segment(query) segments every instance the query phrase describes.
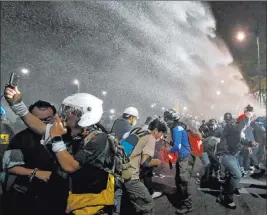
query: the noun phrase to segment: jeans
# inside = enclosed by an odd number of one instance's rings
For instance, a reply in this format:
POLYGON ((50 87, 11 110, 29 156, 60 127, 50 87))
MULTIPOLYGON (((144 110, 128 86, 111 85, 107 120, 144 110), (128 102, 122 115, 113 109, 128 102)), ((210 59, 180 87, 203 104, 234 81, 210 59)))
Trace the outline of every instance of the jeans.
POLYGON ((148 190, 143 183, 139 180, 129 180, 124 183, 124 186, 129 198, 137 213, 141 214, 142 215, 153 215, 154 213, 154 209, 155 205, 154 201, 151 196, 148 190))
POLYGON ((225 169, 228 173, 230 177, 227 178, 223 186, 223 194, 227 200, 232 202, 234 193, 238 186, 238 182, 239 183, 242 176, 240 169, 239 163, 237 157, 233 155, 223 155, 218 157, 221 164, 225 167, 225 169))
POLYGON ((208 169, 208 167, 210 163, 209 157, 207 153, 205 151, 202 155, 201 157, 200 155, 200 159, 203 165, 203 166, 200 173, 200 177, 204 176, 208 169))
POLYGON ((210 163, 205 167, 205 171, 203 175, 202 174, 202 179, 209 179, 213 174, 213 170, 216 173, 218 173, 220 169, 220 164, 218 160, 215 156, 209 156, 209 159, 210 163))
POLYGON ((249 153, 247 149, 243 150, 241 154, 238 157, 240 165, 240 167, 244 167, 244 170, 247 171, 249 170, 250 165, 257 166, 259 165, 258 158, 257 159, 257 154, 259 150, 258 146, 257 148, 252 149, 252 154, 249 154, 249 153))

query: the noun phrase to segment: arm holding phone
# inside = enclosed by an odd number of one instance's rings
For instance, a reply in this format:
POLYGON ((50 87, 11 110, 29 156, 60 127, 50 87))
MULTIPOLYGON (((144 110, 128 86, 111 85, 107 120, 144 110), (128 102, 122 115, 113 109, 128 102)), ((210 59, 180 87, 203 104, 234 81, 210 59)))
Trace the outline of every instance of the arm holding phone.
MULTIPOLYGON (((47 125, 40 120, 29 112, 27 107, 26 106, 22 101, 22 95, 18 89, 17 85, 18 83, 18 76, 14 73, 12 73, 10 77, 9 83, 6 85, 5 90, 5 98, 10 107, 15 114, 22 118, 22 119, 29 128, 42 135, 45 134, 47 125)), ((66 133, 66 129, 64 128, 63 130, 57 131, 55 130, 55 126, 52 126, 50 133, 53 132, 55 137, 66 133), (52 130, 54 129, 55 131, 52 130)))
POLYGON ((15 114, 22 118, 22 119, 29 128, 40 134, 45 134, 46 128, 46 124, 45 124, 39 119, 33 115, 29 112, 26 106, 22 101, 22 95, 16 86, 7 85, 5 89, 5 98, 10 107, 15 114))

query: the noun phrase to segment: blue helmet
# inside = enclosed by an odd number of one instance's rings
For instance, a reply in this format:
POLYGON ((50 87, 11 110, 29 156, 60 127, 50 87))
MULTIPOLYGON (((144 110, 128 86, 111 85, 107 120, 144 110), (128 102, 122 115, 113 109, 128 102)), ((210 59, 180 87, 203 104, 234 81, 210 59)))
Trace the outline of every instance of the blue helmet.
POLYGON ((3 119, 6 120, 7 119, 6 112, 2 106, 1 106, 0 110, 0 114, 3 119))

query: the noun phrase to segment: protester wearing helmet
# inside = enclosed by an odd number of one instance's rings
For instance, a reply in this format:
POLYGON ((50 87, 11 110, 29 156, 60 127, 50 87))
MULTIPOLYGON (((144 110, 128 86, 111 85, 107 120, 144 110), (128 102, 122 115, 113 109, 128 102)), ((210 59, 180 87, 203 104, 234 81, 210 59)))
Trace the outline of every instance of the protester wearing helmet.
POLYGON ((209 129, 208 134, 207 132, 206 137, 212 136, 217 138, 221 138, 223 134, 223 128, 221 128, 218 124, 217 120, 215 119, 210 119, 208 123, 207 124, 207 125, 209 129))
MULTIPOLYGON (((109 174, 100 168, 95 167, 92 163, 100 154, 104 152, 108 142, 107 134, 102 132, 95 134, 97 128, 96 125, 100 120, 103 112, 102 101, 94 96, 89 94, 81 93, 74 94, 64 99, 59 110, 59 117, 56 117, 53 125, 46 125, 37 118, 30 114, 21 99, 21 95, 17 88, 14 89, 7 87, 5 91, 5 95, 6 99, 14 113, 23 118, 28 126, 41 134, 45 135, 45 145, 48 141, 52 146, 52 150, 55 154, 60 165, 64 171, 70 173, 71 181, 71 193, 68 200, 67 213, 79 214, 82 211, 86 211, 86 214, 94 214, 107 208, 106 206, 114 206, 114 177, 109 174)), ((107 159, 110 158, 106 154, 107 159)))
POLYGON ((115 134, 116 138, 117 137, 120 141, 126 133, 132 130, 132 129, 136 124, 139 114, 137 109, 133 107, 127 107, 123 112, 123 113, 122 117, 114 121, 114 123, 111 130, 111 133, 115 134))
POLYGON ((208 180, 210 179, 214 171, 216 176, 219 180, 220 176, 220 165, 216 155, 216 148, 223 134, 223 128, 219 127, 216 119, 210 119, 207 124, 208 130, 208 132, 203 135, 204 139, 203 141, 204 151, 208 156, 209 163, 206 165, 204 173, 202 177, 202 181, 208 180))
POLYGON ((169 152, 172 153, 178 152, 178 157, 176 165, 176 175, 175 177, 176 185, 179 196, 181 196, 181 204, 176 212, 179 214, 183 214, 192 211, 192 206, 191 191, 189 186, 190 174, 190 169, 192 169, 191 154, 191 148, 188 137, 185 124, 179 121, 180 117, 178 113, 173 110, 169 110, 164 112, 164 118, 167 122, 170 128, 174 145, 173 147, 169 149, 169 152))

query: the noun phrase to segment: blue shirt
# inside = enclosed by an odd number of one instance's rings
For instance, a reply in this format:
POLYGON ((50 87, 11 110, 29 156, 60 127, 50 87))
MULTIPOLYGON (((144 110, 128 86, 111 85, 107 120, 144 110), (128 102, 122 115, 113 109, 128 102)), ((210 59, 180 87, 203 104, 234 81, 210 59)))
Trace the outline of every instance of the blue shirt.
POLYGON ((189 157, 191 153, 191 148, 188 137, 187 132, 182 126, 177 126, 173 128, 173 138, 174 146, 171 148, 170 153, 178 152, 180 158, 181 157, 189 157))

